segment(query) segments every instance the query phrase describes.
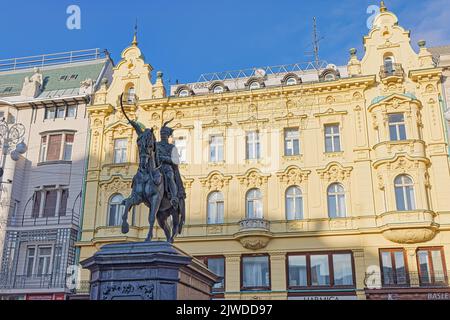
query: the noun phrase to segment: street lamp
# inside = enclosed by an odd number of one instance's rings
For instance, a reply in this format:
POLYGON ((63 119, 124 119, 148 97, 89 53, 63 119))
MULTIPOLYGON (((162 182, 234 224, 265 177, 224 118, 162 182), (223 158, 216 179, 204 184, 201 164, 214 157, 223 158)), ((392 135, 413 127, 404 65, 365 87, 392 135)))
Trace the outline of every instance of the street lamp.
POLYGON ((23 139, 25 132, 25 126, 20 123, 11 124, 13 125, 9 126, 4 117, 0 122, 0 142, 2 146, 2 164, 0 168, 0 179, 3 177, 7 155, 10 153, 12 160, 17 161, 19 160, 21 154, 23 154, 27 151, 27 147, 23 139))

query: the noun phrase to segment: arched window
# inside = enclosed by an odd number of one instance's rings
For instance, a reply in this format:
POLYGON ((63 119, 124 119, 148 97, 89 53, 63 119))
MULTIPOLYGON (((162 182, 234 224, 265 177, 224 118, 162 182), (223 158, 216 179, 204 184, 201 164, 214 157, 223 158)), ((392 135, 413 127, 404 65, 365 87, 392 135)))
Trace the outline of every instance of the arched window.
POLYGON ((291 85, 296 85, 297 83, 297 79, 293 77, 291 77, 286 80, 286 85, 290 86, 291 85))
POLYGON ((135 90, 134 86, 132 86, 128 89, 127 94, 127 103, 131 104, 135 102, 135 90))
POLYGON ((303 202, 302 193, 299 187, 295 186, 290 186, 286 191, 285 199, 286 207, 286 219, 289 220, 299 220, 303 219, 303 202))
POLYGON ((179 92, 179 97, 185 97, 189 96, 189 91, 186 89, 184 89, 179 92))
POLYGON ((324 81, 332 81, 336 79, 336 76, 332 73, 328 73, 329 74, 326 74, 324 79, 326 80, 324 81))
POLYGON ((263 217, 263 213, 262 194, 260 190, 258 189, 252 189, 247 192, 246 199, 246 217, 249 219, 262 219, 263 217))
POLYGON ((255 81, 251 83, 249 87, 250 91, 251 90, 259 89, 261 87, 260 83, 259 83, 256 81, 255 81))
POLYGON ((330 218, 344 217, 346 216, 345 195, 345 191, 342 185, 338 183, 334 183, 329 186, 327 191, 328 201, 328 214, 330 218))
POLYGON ((213 93, 217 94, 218 93, 222 93, 224 92, 224 88, 222 86, 218 85, 215 87, 214 86, 213 93))
POLYGON ((213 192, 208 196, 207 219, 207 223, 210 224, 220 224, 224 222, 224 198, 222 193, 220 192, 213 192))
POLYGON ((111 197, 108 208, 109 208, 108 226, 117 226, 121 225, 121 222, 122 216, 124 212, 125 207, 121 204, 124 199, 124 197, 120 194, 116 194, 111 197))
POLYGON ((396 206, 398 211, 402 211, 415 210, 414 186, 413 180, 407 175, 400 175, 396 177, 394 182, 395 186, 396 206))
POLYGON ((395 70, 394 61, 394 57, 390 55, 384 57, 384 63, 385 73, 389 75, 390 74, 392 74, 395 70))

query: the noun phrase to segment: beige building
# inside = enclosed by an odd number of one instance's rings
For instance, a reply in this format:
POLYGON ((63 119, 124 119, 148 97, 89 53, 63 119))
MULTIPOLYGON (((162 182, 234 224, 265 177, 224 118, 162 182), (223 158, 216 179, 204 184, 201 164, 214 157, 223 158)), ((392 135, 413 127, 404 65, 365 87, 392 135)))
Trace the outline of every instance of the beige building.
POLYGON ((77 259, 75 244, 79 237, 81 221, 89 129, 86 109, 102 79, 111 77, 112 62, 108 55, 98 49, 91 49, 29 57, 0 60, 0 118, 5 117, 9 127, 19 124, 23 125, 23 140, 27 146, 27 151, 15 162, 8 153, 6 157, 5 173, 2 180, 0 218, 0 250, 3 255, 0 276, 0 299, 64 299, 71 291, 66 285, 66 275, 77 259))
MULTIPOLYGON (((126 236, 120 233, 121 200, 131 192, 131 180, 137 169, 136 136, 119 109, 119 95, 124 92, 127 113, 148 127, 160 128, 163 121, 174 118, 175 140, 182 162, 180 166, 187 192, 187 219, 183 234, 176 239, 175 245, 199 258, 225 279, 214 288, 215 298, 242 299, 398 299, 406 298, 435 299, 449 297, 446 261, 450 261, 450 199, 448 195, 450 176, 446 136, 440 102, 442 69, 435 66, 423 41, 417 54, 410 45, 410 34, 399 25, 397 17, 383 6, 370 31, 364 38, 365 51, 361 60, 353 48, 347 67, 325 64, 317 70, 311 65, 297 64, 275 68, 264 68, 232 73, 204 75, 201 82, 172 86, 168 96, 164 90, 162 73, 157 73, 157 81, 151 82, 152 67, 144 61, 136 40, 122 52, 122 59, 113 70, 113 81, 108 85, 104 84, 95 95, 94 105, 88 107, 91 131, 82 238, 77 244, 81 249, 80 260, 90 257, 105 243, 143 240, 148 232, 147 207, 138 207, 132 214, 133 225, 126 236)), ((81 274, 84 282, 90 278, 87 270, 81 274)), ((161 229, 157 229, 157 239, 164 239, 161 229)))

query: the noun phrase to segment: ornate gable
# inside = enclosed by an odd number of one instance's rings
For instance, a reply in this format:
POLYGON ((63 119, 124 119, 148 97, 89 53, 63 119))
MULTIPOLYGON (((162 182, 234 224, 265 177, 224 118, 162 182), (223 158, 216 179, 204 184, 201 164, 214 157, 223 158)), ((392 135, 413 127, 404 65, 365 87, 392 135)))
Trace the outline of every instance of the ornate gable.
POLYGON ((342 182, 349 178, 350 174, 353 169, 353 167, 344 167, 339 163, 335 162, 331 162, 323 169, 317 169, 317 173, 319 174, 320 178, 328 182, 342 182))
POLYGON ((203 187, 207 188, 209 190, 220 190, 224 188, 226 186, 228 186, 229 182, 232 178, 232 176, 225 176, 221 173, 218 171, 212 171, 207 177, 200 179, 200 181, 203 187))
POLYGON ((301 170, 299 167, 295 166, 288 166, 284 171, 277 173, 277 175, 281 182, 285 183, 289 185, 300 185, 303 181, 307 181, 308 177, 311 172, 310 170, 301 170))
POLYGON ((268 179, 270 176, 270 174, 263 174, 260 170, 253 168, 254 169, 250 169, 243 175, 241 175, 237 177, 240 183, 245 186, 248 187, 258 188, 267 183, 268 179))

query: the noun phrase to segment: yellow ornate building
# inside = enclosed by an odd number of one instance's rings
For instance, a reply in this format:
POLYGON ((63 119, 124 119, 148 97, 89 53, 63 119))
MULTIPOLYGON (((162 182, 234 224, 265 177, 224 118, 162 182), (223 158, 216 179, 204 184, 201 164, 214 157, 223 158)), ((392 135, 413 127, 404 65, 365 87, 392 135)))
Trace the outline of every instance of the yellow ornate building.
MULTIPOLYGON (((397 17, 383 6, 372 29, 364 38, 365 54, 360 61, 352 48, 348 65, 344 67, 328 66, 319 70, 294 70, 269 74, 265 69, 256 70, 249 76, 172 86, 170 94, 165 93, 162 72, 153 84, 150 78, 152 67, 144 61, 136 40, 122 54, 122 61, 115 67, 112 84, 103 83, 89 109, 91 132, 82 238, 77 244, 81 251, 80 260, 90 257, 104 244, 127 241, 143 241, 148 230, 148 209, 142 205, 133 212, 133 225, 126 236, 120 233, 120 201, 131 192, 131 180, 137 169, 136 135, 119 109, 119 95, 124 92, 127 112, 146 126, 158 129, 164 121, 174 117, 175 140, 182 162, 180 166, 187 192, 187 222, 182 234, 176 239, 175 245, 192 255, 204 260, 209 267, 224 277, 223 283, 215 286, 215 298, 238 299, 382 299, 389 298, 448 299, 450 291, 447 285, 446 260, 450 262, 450 173, 442 110, 439 101, 441 93, 441 69, 435 66, 424 42, 419 42, 420 50, 417 54, 410 45, 410 33, 399 26, 397 17)), ((157 238, 164 239, 161 229, 157 228, 157 238)), ((82 280, 88 280, 89 274, 84 270, 82 280)))

